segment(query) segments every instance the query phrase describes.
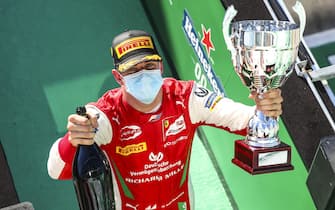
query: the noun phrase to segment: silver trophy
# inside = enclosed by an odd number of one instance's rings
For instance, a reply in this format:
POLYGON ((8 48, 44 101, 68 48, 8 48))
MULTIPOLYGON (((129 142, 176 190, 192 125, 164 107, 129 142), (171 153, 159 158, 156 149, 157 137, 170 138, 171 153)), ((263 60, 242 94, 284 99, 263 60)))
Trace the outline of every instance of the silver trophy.
MULTIPOLYGON (((293 71, 298 52, 298 48, 305 26, 306 18, 305 11, 300 2, 297 2, 293 8, 299 17, 300 25, 287 21, 261 20, 245 20, 232 23, 232 19, 236 16, 237 12, 233 6, 228 7, 223 22, 223 33, 226 44, 231 53, 234 68, 244 85, 248 87, 251 91, 257 91, 258 97, 262 97, 262 94, 271 89, 281 87, 293 71)), ((267 152, 268 156, 278 156, 282 161, 274 160, 267 160, 269 164, 260 163, 265 156, 255 152, 256 157, 249 157, 257 159, 256 163, 247 164, 252 168, 248 172, 262 168, 270 168, 282 164, 287 165, 290 158, 287 153, 276 155, 281 151, 287 149, 277 149, 284 146, 278 137, 279 126, 277 118, 265 116, 261 111, 256 111, 255 114, 249 122, 248 127, 248 133, 244 142, 248 146, 255 147, 250 150, 261 148, 269 148, 267 152), (286 159, 282 157, 286 155, 286 159), (272 153, 271 151, 277 151, 272 153)), ((235 151, 235 158, 239 161, 243 160, 247 157, 236 158, 236 148, 235 151)), ((246 150, 237 152, 246 154, 246 150)))

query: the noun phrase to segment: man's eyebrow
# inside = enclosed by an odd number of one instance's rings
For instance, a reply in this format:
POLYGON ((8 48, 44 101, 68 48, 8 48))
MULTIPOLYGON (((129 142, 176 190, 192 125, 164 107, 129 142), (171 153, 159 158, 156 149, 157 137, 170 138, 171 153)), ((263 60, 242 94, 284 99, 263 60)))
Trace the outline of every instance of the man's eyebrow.
POLYGON ((142 63, 137 64, 134 66, 130 67, 127 71, 127 72, 132 71, 137 71, 141 69, 142 68, 144 68, 148 66, 156 65, 158 64, 154 61, 145 61, 142 63))
POLYGON ((144 66, 155 65, 156 65, 156 63, 150 62, 146 63, 145 62, 144 66))

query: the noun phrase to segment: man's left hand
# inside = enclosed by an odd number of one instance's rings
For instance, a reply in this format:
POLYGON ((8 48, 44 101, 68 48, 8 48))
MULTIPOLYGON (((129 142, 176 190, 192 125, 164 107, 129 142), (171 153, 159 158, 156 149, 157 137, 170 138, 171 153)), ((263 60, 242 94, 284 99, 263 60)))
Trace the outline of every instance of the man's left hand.
POLYGON ((255 92, 251 92, 251 93, 249 97, 255 101, 257 110, 262 111, 264 115, 272 117, 277 117, 281 115, 282 113, 282 105, 283 99, 281 95, 281 90, 279 89, 270 89, 270 90, 260 95, 255 92))

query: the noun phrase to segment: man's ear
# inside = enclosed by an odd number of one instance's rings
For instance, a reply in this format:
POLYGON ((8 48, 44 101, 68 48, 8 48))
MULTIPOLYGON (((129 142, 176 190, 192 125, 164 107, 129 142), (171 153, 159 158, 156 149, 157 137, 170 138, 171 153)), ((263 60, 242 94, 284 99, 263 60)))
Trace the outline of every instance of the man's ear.
POLYGON ((114 77, 114 78, 119 85, 123 85, 122 75, 115 69, 114 70, 113 68, 112 73, 114 77))

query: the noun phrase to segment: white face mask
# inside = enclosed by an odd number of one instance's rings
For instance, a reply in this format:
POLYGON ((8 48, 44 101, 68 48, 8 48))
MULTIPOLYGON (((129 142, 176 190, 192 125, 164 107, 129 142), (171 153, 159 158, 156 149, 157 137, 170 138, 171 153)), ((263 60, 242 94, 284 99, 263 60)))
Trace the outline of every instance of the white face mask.
POLYGON ((163 80, 160 69, 149 70, 145 70, 145 69, 140 71, 123 77, 125 82, 126 90, 126 91, 134 97, 141 102, 145 104, 149 104, 153 102, 157 95, 163 83, 163 80))

